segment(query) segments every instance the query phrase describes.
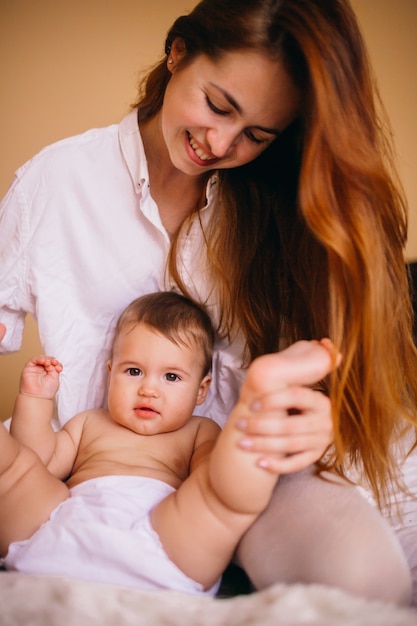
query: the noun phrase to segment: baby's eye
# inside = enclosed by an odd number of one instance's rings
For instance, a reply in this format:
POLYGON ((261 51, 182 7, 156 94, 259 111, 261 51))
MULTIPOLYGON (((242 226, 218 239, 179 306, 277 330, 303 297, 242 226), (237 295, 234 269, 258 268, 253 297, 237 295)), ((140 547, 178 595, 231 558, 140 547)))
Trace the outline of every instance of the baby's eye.
POLYGON ((128 368, 126 371, 129 376, 140 376, 142 372, 141 371, 139 368, 130 367, 132 368, 128 368))
POLYGON ((168 373, 165 375, 165 379, 170 382, 174 382, 180 380, 181 380, 179 376, 173 373, 168 373))

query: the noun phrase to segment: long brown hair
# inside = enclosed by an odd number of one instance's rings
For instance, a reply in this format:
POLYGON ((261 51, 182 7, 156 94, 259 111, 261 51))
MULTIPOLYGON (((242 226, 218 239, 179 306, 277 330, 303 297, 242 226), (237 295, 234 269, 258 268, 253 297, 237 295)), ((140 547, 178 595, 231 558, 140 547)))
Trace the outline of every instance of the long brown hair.
MULTIPOLYGON (((301 91, 303 105, 299 118, 255 161, 235 170, 220 170, 217 207, 205 236, 212 280, 221 304, 221 329, 230 335, 237 325, 244 331, 249 358, 278 349, 282 336, 288 341, 329 336, 344 355, 342 364, 328 382, 335 423, 335 449, 321 465, 344 473, 347 463, 362 468, 380 506, 396 483, 397 468, 391 447, 407 425, 416 428, 417 380, 417 355, 412 336, 412 314, 403 253, 407 232, 407 216, 404 198, 394 170, 389 131, 372 77, 363 40, 354 14, 347 0, 203 0, 188 16, 179 17, 167 35, 166 53, 175 37, 182 37, 187 49, 186 64, 201 53, 217 58, 227 50, 256 48, 281 61, 301 91)), ((137 103, 139 119, 148 119, 160 110, 169 75, 165 59, 148 75, 137 103)), ((172 243, 169 272, 185 292, 175 260, 182 233, 172 243)))

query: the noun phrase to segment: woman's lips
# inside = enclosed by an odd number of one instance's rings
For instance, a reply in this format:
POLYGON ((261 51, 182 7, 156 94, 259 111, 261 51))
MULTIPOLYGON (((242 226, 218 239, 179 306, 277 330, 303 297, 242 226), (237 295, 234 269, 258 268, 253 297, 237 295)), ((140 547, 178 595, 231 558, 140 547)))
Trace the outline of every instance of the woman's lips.
POLYGON ((195 140, 191 134, 187 131, 186 135, 187 139, 187 145, 189 153, 193 161, 194 162, 201 166, 206 166, 215 164, 219 159, 211 153, 206 151, 202 145, 195 140))

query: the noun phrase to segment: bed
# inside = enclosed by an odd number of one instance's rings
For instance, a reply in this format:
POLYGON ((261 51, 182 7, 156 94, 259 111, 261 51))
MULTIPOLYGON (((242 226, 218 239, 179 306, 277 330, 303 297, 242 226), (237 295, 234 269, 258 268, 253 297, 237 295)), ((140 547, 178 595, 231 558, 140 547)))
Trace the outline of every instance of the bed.
MULTIPOLYGON (((275 585, 261 592, 250 592, 247 581, 233 568, 227 572, 219 597, 213 598, 187 595, 170 591, 152 592, 62 577, 34 576, 0 570, 0 626, 212 626, 417 626, 417 508, 414 500, 404 508, 405 516, 399 536, 409 560, 414 580, 414 595, 416 608, 403 608, 388 604, 367 601, 336 589, 319 585, 275 585)), ((408 265, 412 301, 416 313, 414 330, 417 343, 417 262, 408 265)), ((407 461, 407 484, 412 493, 417 493, 417 450, 407 461)))
POLYGON ((225 598, 213 598, 187 595, 170 591, 152 592, 59 577, 33 576, 9 572, 0 572, 0 626, 203 626, 413 626, 417 626, 417 609, 399 608, 392 605, 366 601, 335 589, 314 585, 276 585, 264 591, 225 598))

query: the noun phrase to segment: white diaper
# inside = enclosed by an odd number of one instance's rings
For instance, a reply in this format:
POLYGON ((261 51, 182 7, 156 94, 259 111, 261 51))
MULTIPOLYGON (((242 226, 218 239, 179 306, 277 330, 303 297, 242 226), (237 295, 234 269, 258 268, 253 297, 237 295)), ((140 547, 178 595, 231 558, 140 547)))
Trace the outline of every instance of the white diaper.
POLYGON ((6 569, 32 574, 62 575, 77 578, 154 590, 159 589, 169 589, 190 593, 215 595, 219 584, 206 591, 196 582, 186 576, 167 556, 156 533, 150 524, 149 513, 155 505, 175 489, 169 485, 156 479, 132 476, 107 476, 85 481, 70 490, 70 498, 59 505, 52 513, 49 520, 29 539, 11 544, 4 562, 6 569))

